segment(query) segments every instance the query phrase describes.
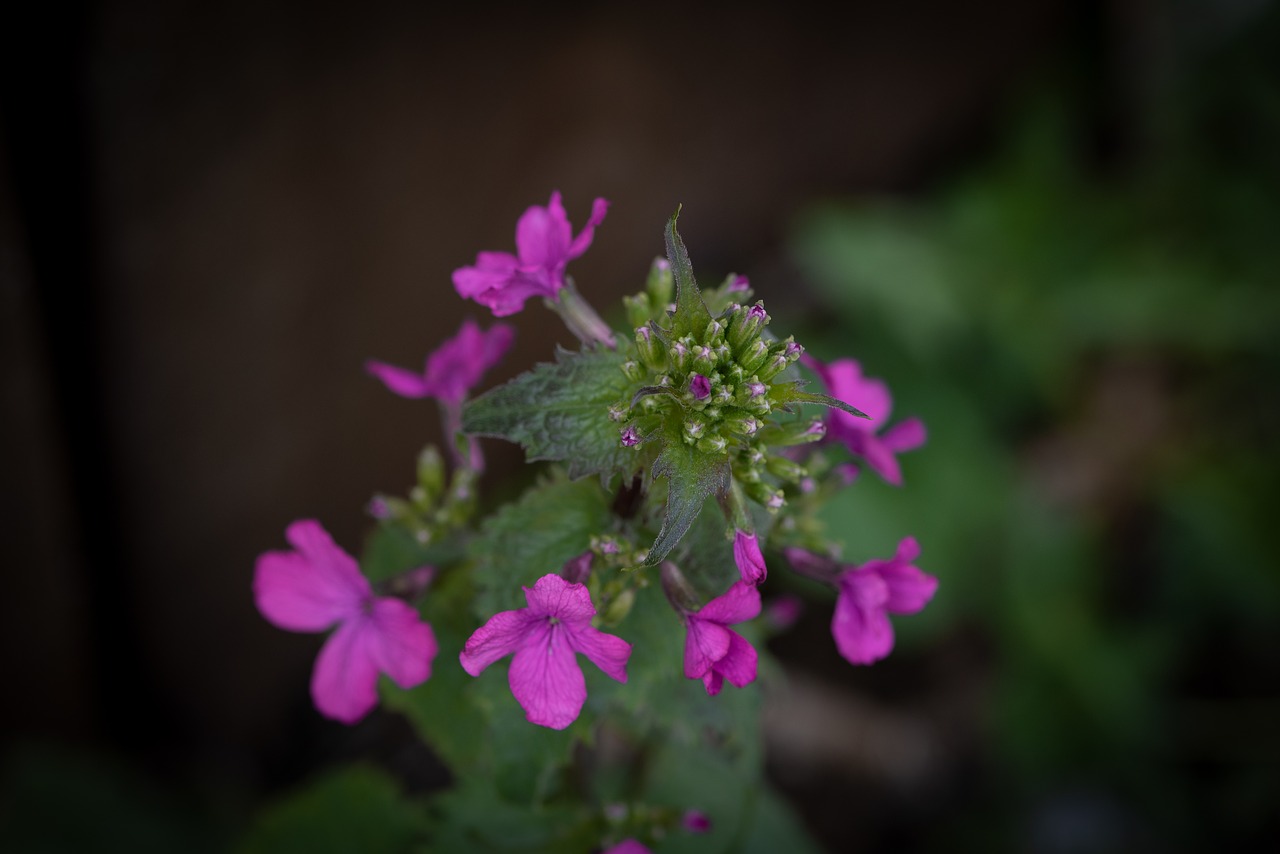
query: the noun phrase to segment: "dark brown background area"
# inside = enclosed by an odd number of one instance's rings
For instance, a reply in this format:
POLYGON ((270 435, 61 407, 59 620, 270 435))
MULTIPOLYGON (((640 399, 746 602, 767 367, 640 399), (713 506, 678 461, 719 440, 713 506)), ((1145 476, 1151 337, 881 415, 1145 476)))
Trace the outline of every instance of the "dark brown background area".
MULTIPOLYGON (((1144 3, 854 3, 838 12, 804 3, 715 10, 662 5, 629 12, 586 4, 489 6, 434 12, 419 4, 268 4, 237 1, 217 4, 108 2, 2 13, 0 96, 0 369, 3 373, 2 518, 6 593, 0 600, 5 740, 45 735, 116 748, 163 772, 197 765, 265 789, 300 775, 316 748, 341 737, 306 706, 306 680, 318 638, 280 633, 256 615, 248 589, 255 555, 280 545, 289 520, 315 516, 352 550, 368 525, 360 510, 372 492, 406 488, 417 449, 438 435, 433 409, 391 397, 361 370, 367 356, 412 366, 467 316, 488 319, 453 293, 448 274, 483 249, 511 249, 516 217, 558 188, 576 225, 599 194, 613 203, 592 249, 571 271, 598 307, 639 286, 670 211, 683 202, 682 230, 700 271, 749 273, 765 299, 799 294, 780 258, 780 241, 792 215, 816 199, 922 189, 983 150, 1008 104, 1066 43, 1119 103, 1142 81, 1141 39, 1130 39, 1144 3), (1092 47, 1081 33, 1111 33, 1092 47)), ((552 316, 536 307, 517 317, 518 346, 489 378, 500 381, 567 338, 552 316)), ((492 448, 493 477, 521 461, 517 450, 492 448)))

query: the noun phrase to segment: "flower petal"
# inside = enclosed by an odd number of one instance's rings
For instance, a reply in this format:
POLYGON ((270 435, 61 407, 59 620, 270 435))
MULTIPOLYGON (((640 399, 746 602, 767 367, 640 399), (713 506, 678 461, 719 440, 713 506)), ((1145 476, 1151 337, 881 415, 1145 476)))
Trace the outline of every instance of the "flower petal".
POLYGON ((377 671, 373 652, 375 629, 370 621, 360 617, 343 624, 326 641, 317 658, 311 679, 311 694, 317 709, 325 716, 351 725, 367 714, 377 703, 376 687, 377 671))
POLYGON ((722 674, 714 670, 708 670, 702 677, 706 691, 709 696, 715 696, 719 694, 723 686, 724 678, 722 674))
POLYGON ((504 288, 513 278, 519 262, 513 254, 502 252, 479 252, 475 266, 457 268, 452 275, 452 281, 459 296, 474 299, 488 291, 504 288))
POLYGON ((726 655, 714 665, 714 670, 736 687, 741 688, 754 681, 757 675, 758 655, 753 646, 741 636, 735 632, 730 631, 730 646, 726 655))
POLYGON ((560 193, 556 191, 552 193, 548 207, 530 206, 517 222, 516 243, 521 266, 535 266, 550 270, 560 267, 568 260, 571 237, 571 227, 564 209, 560 193))
POLYGON ((431 626, 420 619, 418 612, 404 601, 392 598, 381 598, 374 601, 369 620, 374 625, 370 637, 370 646, 377 669, 391 677, 401 688, 409 689, 430 678, 432 661, 438 652, 438 646, 431 626))
POLYGON ((593 202, 591 214, 587 222, 580 233, 574 238, 568 249, 567 259, 572 259, 581 256, 590 246, 593 240, 594 230, 605 218, 609 202, 602 198, 596 198, 593 202))
POLYGON ((910 451, 925 444, 927 437, 926 429, 922 421, 918 418, 910 418, 897 424, 882 434, 881 439, 885 446, 896 453, 910 451))
POLYGON ((875 471, 888 483, 899 487, 902 482, 902 478, 900 466, 893 452, 880 438, 867 433, 861 442, 857 443, 846 442, 854 452, 860 454, 871 469, 875 471))
POLYGON ((627 679, 626 666, 632 651, 632 645, 621 638, 598 630, 588 624, 576 625, 564 621, 562 625, 571 644, 576 651, 583 654, 604 673, 619 682, 626 683, 627 679))
POLYGON ((520 649, 525 645, 527 636, 541 624, 545 622, 542 618, 528 614, 528 608, 496 613, 470 636, 459 656, 461 666, 470 675, 477 676, 493 662, 520 649))
POLYGON ((589 623, 596 613, 586 586, 579 583, 570 583, 558 574, 550 573, 540 578, 532 588, 523 587, 531 615, 554 617, 567 623, 578 624, 589 623))
POLYGON ((355 560, 335 544, 324 529, 315 520, 300 520, 290 525, 285 535, 297 552, 266 552, 257 559, 253 586, 257 607, 266 619, 281 629, 296 631, 320 631, 347 617, 357 613, 370 593, 369 583, 361 574, 355 560))
POLYGON ((758 589, 753 585, 738 580, 723 594, 704 605, 696 614, 697 618, 727 625, 734 624, 752 619, 759 615, 761 608, 761 599, 758 589))
POLYGON ((400 367, 373 360, 367 360, 365 364, 366 372, 379 379, 392 392, 406 398, 422 398, 434 394, 434 389, 422 375, 400 367))
POLYGON ((742 530, 735 530, 733 550, 735 562, 740 572, 743 581, 755 585, 762 583, 767 578, 767 569, 756 535, 742 530))
POLYGON ((841 578, 840 590, 832 620, 832 633, 839 652, 852 664, 869 664, 886 656, 893 647, 893 631, 883 607, 872 604, 878 600, 882 603, 887 593, 878 575, 864 572, 850 572, 841 578))
POLYGON ((428 356, 425 371, 425 382, 431 393, 447 404, 459 404, 488 369, 500 359, 510 345, 513 335, 512 328, 504 324, 497 324, 487 333, 482 332, 474 322, 469 319, 464 321, 456 335, 446 341, 428 356))
POLYGON ((684 658, 684 671, 687 678, 701 678, 713 668, 714 664, 727 654, 731 645, 730 631, 718 622, 700 619, 695 613, 687 616, 687 629, 684 658))
POLYGON ((564 729, 578 717, 587 695, 583 674, 563 626, 544 623, 530 635, 526 644, 517 651, 510 666, 509 683, 513 694, 524 710, 530 722, 555 729, 564 729))

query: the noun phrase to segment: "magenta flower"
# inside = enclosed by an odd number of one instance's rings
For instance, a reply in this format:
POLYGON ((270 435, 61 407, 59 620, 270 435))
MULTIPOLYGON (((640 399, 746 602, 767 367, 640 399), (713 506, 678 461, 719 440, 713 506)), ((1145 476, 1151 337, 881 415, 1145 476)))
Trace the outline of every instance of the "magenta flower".
POLYGON ((685 675, 692 679, 702 678, 708 695, 719 694, 725 679, 740 689, 755 680, 757 673, 757 653, 750 643, 727 627, 757 617, 761 609, 761 598, 755 586, 739 580, 724 594, 710 601, 697 611, 683 613, 687 629, 684 660, 685 675))
POLYGON ((627 838, 605 850, 600 854, 651 854, 651 850, 634 838, 627 838))
POLYGON ((577 719, 587 696, 584 677, 575 654, 581 653, 610 677, 624 684, 627 680, 625 668, 632 646, 618 637, 598 631, 590 625, 596 612, 586 587, 551 573, 540 578, 532 589, 523 588, 529 607, 495 614, 468 639, 459 657, 463 668, 474 677, 498 659, 514 653, 509 672, 510 688, 531 723, 562 730, 577 719))
POLYGON ((521 311, 527 298, 541 296, 554 300, 565 285, 565 269, 568 261, 581 256, 591 245, 595 227, 601 223, 607 212, 608 202, 601 197, 594 200, 590 217, 580 233, 575 238, 563 206, 560 193, 552 192, 548 207, 532 206, 519 219, 516 231, 517 256, 504 252, 479 252, 475 266, 459 268, 453 272, 453 282, 459 295, 489 307, 495 316, 506 316, 521 311))
POLYGON ((841 359, 825 364, 807 355, 801 356, 802 362, 819 376, 831 395, 865 412, 870 419, 861 419, 837 409, 831 409, 827 417, 829 438, 844 443, 851 452, 859 456, 888 483, 900 486, 902 482, 901 470, 895 454, 911 450, 924 444, 926 440, 925 426, 918 418, 911 418, 899 423, 880 435, 876 434, 887 422, 892 406, 892 398, 885 384, 879 380, 863 377, 859 363, 851 359, 841 359))
POLYGON ((740 529, 735 529, 733 551, 735 562, 740 572, 743 581, 753 585, 757 585, 763 582, 767 575, 767 570, 756 535, 740 529))
POLYGON ((402 688, 411 688, 427 680, 438 648, 431 626, 421 620, 416 610, 400 599, 374 596, 368 580, 361 574, 356 560, 335 544, 327 532, 314 520, 299 520, 287 527, 286 538, 295 551, 263 553, 257 560, 253 585, 257 608, 269 622, 288 631, 313 632, 339 626, 321 648, 312 674, 311 691, 316 708, 324 715, 350 725, 369 712, 377 702, 376 684, 379 671, 388 675, 402 688))
POLYGON ((496 324, 487 332, 482 332, 473 320, 466 319, 454 337, 446 341, 427 357, 424 370, 421 374, 375 360, 366 361, 366 370, 379 379, 394 393, 407 398, 434 397, 446 406, 458 407, 488 369, 496 364, 510 347, 514 336, 513 328, 505 324, 496 324))
POLYGON ((893 558, 872 560, 859 566, 847 566, 836 578, 838 597, 832 623, 832 631, 838 650, 852 664, 869 664, 888 655, 894 645, 894 633, 887 614, 916 614, 932 599, 937 587, 937 579, 923 572, 912 563, 921 553, 915 538, 909 537, 901 541, 893 558))

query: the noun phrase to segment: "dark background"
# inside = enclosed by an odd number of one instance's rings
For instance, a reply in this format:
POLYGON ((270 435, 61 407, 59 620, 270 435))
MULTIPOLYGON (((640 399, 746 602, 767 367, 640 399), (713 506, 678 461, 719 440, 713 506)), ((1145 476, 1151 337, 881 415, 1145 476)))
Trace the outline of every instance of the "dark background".
MULTIPOLYGON (((483 249, 511 249, 515 218, 558 188, 577 226, 596 195, 613 202, 591 250, 571 271, 598 308, 637 288, 675 205, 695 266, 714 279, 731 270, 748 273, 761 296, 821 330, 824 314, 791 250, 796 219, 821 201, 891 197, 923 203, 978 164, 992 162, 1026 104, 1051 91, 1071 120, 1063 145, 1099 187, 1122 180, 1160 149, 1171 92, 1244 41, 1256 57, 1279 51, 1272 3, 932 2, 734 8, 503 4, 438 12, 419 4, 102 3, 6 10, 0 17, 0 252, 4 596, 0 600, 6 786, 41 793, 40 768, 75 768, 87 780, 129 778, 161 818, 215 848, 233 838, 260 803, 333 761, 372 755, 419 787, 433 781, 430 760, 405 745, 399 722, 381 712, 353 731, 317 719, 305 690, 318 638, 277 632, 255 613, 248 588, 256 554, 279 546, 289 520, 314 516, 351 549, 369 527, 361 509, 373 491, 407 488, 416 450, 439 435, 433 411, 396 400, 361 371, 368 356, 410 366, 480 308, 455 297, 448 275, 483 249)), ((827 702, 841 671, 819 666, 809 691, 819 732, 834 709, 857 715, 877 737, 806 748, 793 726, 776 729, 773 771, 832 850, 949 850, 935 832, 967 808, 966 796, 994 775, 1016 789, 1016 776, 988 754, 986 724, 974 723, 921 759, 911 696, 898 714, 857 703, 893 700, 911 677, 941 686, 961 721, 986 721, 987 684, 1003 661, 980 613, 968 613, 930 641, 944 648, 827 702)), ((1067 784, 1038 832, 1026 829, 1024 803, 1008 800, 1012 831, 991 844, 1016 851, 1122 850, 1127 840, 1177 848, 1179 841, 1067 784)), ((1251 769, 1245 820, 1204 819, 1197 836, 1262 846, 1277 833, 1268 790, 1279 755, 1272 737, 1251 769)), ((568 338, 551 314, 535 308, 515 318, 518 345, 489 379, 503 380, 568 338)), ((1226 678, 1256 721, 1279 721, 1273 667, 1226 678)), ((1009 431, 1023 464, 1073 466, 1032 417, 1009 431)), ((776 649, 786 661, 830 654, 821 616, 776 649)), ((1210 126, 1276 107, 1241 95, 1204 120, 1210 126)), ((521 462, 519 451, 491 447, 492 481, 521 462)), ((1245 78, 1274 83, 1274 64, 1246 67, 1245 78)))

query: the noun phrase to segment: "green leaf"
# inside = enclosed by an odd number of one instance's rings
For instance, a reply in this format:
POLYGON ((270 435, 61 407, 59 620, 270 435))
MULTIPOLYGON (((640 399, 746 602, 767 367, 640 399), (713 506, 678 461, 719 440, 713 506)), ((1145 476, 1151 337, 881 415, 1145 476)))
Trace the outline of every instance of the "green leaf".
POLYGON ((472 576, 481 590, 476 602, 478 615, 487 616, 497 611, 525 607, 520 585, 531 585, 543 575, 560 571, 565 561, 582 553, 589 547, 591 535, 602 533, 610 523, 609 498, 595 479, 572 481, 553 476, 528 489, 519 500, 504 506, 488 519, 470 549, 476 563, 472 576))
POLYGON ((620 369, 625 357, 617 352, 603 348, 574 353, 558 349, 555 363, 543 363, 468 403, 463 411, 462 430, 469 434, 507 439, 524 447, 530 461, 545 460, 566 462, 572 480, 597 472, 605 476, 630 470, 638 459, 633 451, 620 445, 618 424, 609 419, 610 405, 629 396, 628 382, 620 369))
POLYGON ((243 854, 254 852, 298 852, 302 854, 318 854, 356 851, 395 854, 412 850, 423 834, 424 822, 420 808, 402 797, 395 782, 385 774, 372 768, 353 766, 325 777, 262 812, 238 849, 243 854))
POLYGON ((683 537, 698 516, 708 496, 724 492, 728 488, 730 471, 727 455, 714 455, 706 454, 678 440, 668 439, 652 468, 655 477, 666 477, 668 481, 668 494, 664 520, 656 540, 649 550, 645 563, 650 566, 659 563, 683 537))
POLYGON ((817 404, 839 409, 856 417, 868 419, 871 417, 847 403, 829 395, 805 391, 801 390, 799 382, 774 384, 770 389, 769 397, 772 402, 788 407, 791 403, 806 403, 817 404))
POLYGON ((672 321, 673 336, 677 338, 688 334, 701 335, 711 320, 711 315, 704 302, 694 277, 689 256, 677 230, 677 220, 680 212, 678 208, 668 222, 665 234, 666 249, 676 286, 676 301, 677 309, 672 321))

